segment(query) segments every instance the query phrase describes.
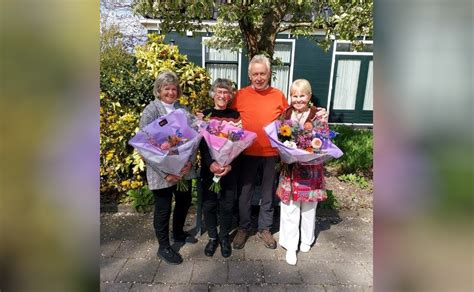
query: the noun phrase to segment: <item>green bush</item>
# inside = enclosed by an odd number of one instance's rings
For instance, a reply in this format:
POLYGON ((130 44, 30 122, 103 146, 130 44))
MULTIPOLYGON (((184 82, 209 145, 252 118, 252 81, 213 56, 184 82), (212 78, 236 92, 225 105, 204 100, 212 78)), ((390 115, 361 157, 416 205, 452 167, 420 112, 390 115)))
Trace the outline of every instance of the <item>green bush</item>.
POLYGON ((103 28, 100 41, 100 90, 107 97, 101 101, 101 106, 110 102, 118 102, 123 106, 130 108, 136 112, 154 98, 152 93, 153 83, 154 81, 136 67, 137 58, 126 49, 127 45, 123 42, 123 37, 116 26, 112 26, 109 28, 103 28))
POLYGON ((340 207, 336 197, 333 195, 333 191, 331 190, 326 190, 327 195, 327 199, 321 202, 319 202, 317 208, 320 209, 326 209, 335 210, 339 208, 340 207))
POLYGON ((141 46, 136 46, 134 55, 128 51, 121 35, 116 27, 102 29, 101 38, 100 65, 101 69, 100 76, 100 162, 101 202, 109 200, 131 202, 137 209, 144 211, 143 204, 152 203, 152 199, 145 186, 144 164, 139 155, 128 143, 138 130, 140 115, 146 105, 155 98, 152 93, 154 80, 159 72, 166 69, 172 70, 178 75, 183 93, 180 102, 189 106, 191 110, 202 109, 208 107, 212 104, 212 99, 207 96, 210 89, 210 78, 206 70, 189 62, 186 56, 180 54, 177 47, 169 45, 163 43, 164 36, 150 35, 147 43, 141 46))
POLYGON ((333 140, 336 145, 345 153, 341 158, 329 161, 328 164, 337 168, 339 174, 356 174, 367 177, 372 178, 373 174, 373 132, 370 130, 355 129, 351 127, 343 125, 336 125, 331 129, 339 133, 333 140))
POLYGON ((154 197, 153 192, 149 190, 147 186, 146 186, 139 189, 130 190, 127 192, 128 198, 128 200, 130 200, 134 209, 139 212, 150 212, 154 203, 154 197))
POLYGON ((366 188, 370 185, 369 184, 365 178, 361 176, 356 175, 352 173, 351 174, 347 174, 341 175, 337 178, 341 181, 348 182, 353 184, 361 188, 366 188))
POLYGON ((131 97, 142 95, 150 90, 142 91, 137 89, 138 85, 135 77, 138 73, 135 57, 127 51, 121 35, 116 26, 102 29, 100 44, 100 122, 100 178, 101 202, 116 201, 129 190, 138 190, 143 187, 144 165, 140 158, 128 144, 128 140, 134 135, 139 121, 140 110, 143 106, 131 97))

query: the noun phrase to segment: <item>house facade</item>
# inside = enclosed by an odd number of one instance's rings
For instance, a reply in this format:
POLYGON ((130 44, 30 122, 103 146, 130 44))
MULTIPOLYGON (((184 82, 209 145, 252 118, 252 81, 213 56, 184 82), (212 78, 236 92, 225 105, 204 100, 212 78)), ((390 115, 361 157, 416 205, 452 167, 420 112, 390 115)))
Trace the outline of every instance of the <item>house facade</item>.
MULTIPOLYGON (((326 53, 313 42, 304 37, 296 37, 290 34, 279 34, 276 41, 274 57, 278 58, 282 61, 282 65, 273 67, 272 86, 277 87, 288 96, 290 86, 293 80, 303 78, 309 80, 313 90, 312 103, 318 106, 325 107, 329 113, 329 123, 334 124, 344 124, 373 127, 373 44, 371 40, 364 41, 365 46, 363 52, 352 52, 351 43, 346 41, 334 40, 330 49, 326 53)), ((181 53, 187 55, 189 61, 206 68, 210 74, 212 79, 221 78, 227 78, 235 82, 239 89, 249 85, 247 70, 249 61, 245 53, 241 51, 219 50, 205 46, 204 41, 211 36, 204 32, 187 32, 183 34, 172 32, 166 35, 165 42, 178 46, 181 53)), ((135 32, 131 34, 140 39, 149 32, 159 32, 159 21, 143 18, 139 19, 131 13, 130 0, 101 0, 101 15, 120 15, 122 19, 127 17, 125 12, 128 6, 130 18, 133 18, 135 32), (144 29, 137 34, 137 20, 144 29), (115 11, 120 8, 120 14, 115 11)), ((322 32, 315 32, 316 38, 325 36, 322 32)))

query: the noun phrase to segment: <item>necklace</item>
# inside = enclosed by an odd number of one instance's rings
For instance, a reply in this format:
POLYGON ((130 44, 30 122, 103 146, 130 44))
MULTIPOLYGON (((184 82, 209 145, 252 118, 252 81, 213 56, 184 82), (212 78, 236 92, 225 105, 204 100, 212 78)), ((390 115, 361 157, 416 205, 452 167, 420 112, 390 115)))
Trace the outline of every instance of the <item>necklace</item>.
POLYGON ((301 124, 301 120, 305 114, 308 110, 307 108, 305 111, 301 112, 299 116, 298 117, 298 113, 297 111, 293 112, 295 113, 295 117, 298 123, 301 124))

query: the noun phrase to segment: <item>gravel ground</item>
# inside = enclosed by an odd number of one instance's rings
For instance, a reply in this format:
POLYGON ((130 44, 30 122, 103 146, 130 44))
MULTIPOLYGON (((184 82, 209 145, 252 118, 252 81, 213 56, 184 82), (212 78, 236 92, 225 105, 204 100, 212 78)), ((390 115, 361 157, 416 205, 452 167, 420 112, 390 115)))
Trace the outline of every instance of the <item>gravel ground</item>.
POLYGON ((361 208, 373 208, 373 181, 368 179, 369 186, 366 188, 361 188, 356 185, 352 183, 340 181, 337 177, 333 176, 327 176, 326 179, 326 188, 333 191, 333 194, 336 198, 338 202, 341 209, 346 209, 355 210, 361 208))

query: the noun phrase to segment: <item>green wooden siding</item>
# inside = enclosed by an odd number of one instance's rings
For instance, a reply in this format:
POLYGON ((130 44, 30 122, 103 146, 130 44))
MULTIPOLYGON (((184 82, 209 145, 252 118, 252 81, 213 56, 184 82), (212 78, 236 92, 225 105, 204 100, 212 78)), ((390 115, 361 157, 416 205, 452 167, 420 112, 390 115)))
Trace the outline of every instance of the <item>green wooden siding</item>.
MULTIPOLYGON (((303 37, 298 37, 295 42, 295 51, 293 70, 293 80, 304 78, 310 82, 313 93, 312 101, 315 105, 328 108, 328 92, 330 83, 332 54, 333 49, 332 47, 326 52, 313 42, 303 37)), ((334 110, 331 109, 329 118, 330 122, 359 123, 373 123, 373 111, 362 111, 367 75, 368 62, 374 58, 371 56, 335 56, 340 59, 348 57, 358 59, 360 58, 363 62, 361 66, 360 77, 357 94, 356 107, 356 111, 334 110)), ((189 61, 199 66, 202 66, 202 37, 207 35, 204 33, 195 33, 190 37, 176 33, 169 33, 165 38, 165 42, 169 44, 172 39, 175 45, 179 47, 181 53, 187 55, 189 61)), ((241 88, 249 85, 248 74, 247 75, 249 61, 245 49, 242 53, 241 64, 241 88)), ((287 34, 277 36, 280 39, 288 39, 287 34)), ((337 73, 337 66, 334 72, 337 73)), ((333 96, 330 100, 334 101, 333 96)))
POLYGON ((325 52, 313 42, 305 38, 298 38, 295 44, 295 51, 293 79, 294 80, 303 78, 308 80, 311 85, 313 94, 312 101, 315 105, 327 108, 329 83, 330 83, 331 64, 332 56, 332 47, 326 52, 325 52))
POLYGON ((165 40, 166 43, 170 43, 171 40, 174 40, 174 44, 179 47, 180 53, 188 56, 188 60, 193 63, 199 66, 202 66, 202 37, 205 36, 205 33, 193 33, 193 37, 189 37, 185 35, 181 35, 178 33, 170 33, 166 35, 165 40))

